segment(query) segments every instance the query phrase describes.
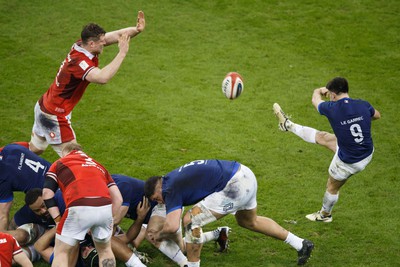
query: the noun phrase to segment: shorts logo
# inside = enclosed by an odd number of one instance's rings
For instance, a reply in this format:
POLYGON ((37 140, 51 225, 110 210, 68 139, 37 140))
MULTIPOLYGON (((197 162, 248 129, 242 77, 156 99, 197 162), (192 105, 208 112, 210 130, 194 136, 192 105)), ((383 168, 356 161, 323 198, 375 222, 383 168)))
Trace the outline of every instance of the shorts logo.
POLYGON ((54 132, 50 132, 50 134, 49 134, 52 139, 56 138, 54 137, 56 136, 54 132))
POLYGON ((229 203, 225 205, 224 204, 223 211, 225 211, 225 212, 230 210, 233 209, 233 203, 229 203))

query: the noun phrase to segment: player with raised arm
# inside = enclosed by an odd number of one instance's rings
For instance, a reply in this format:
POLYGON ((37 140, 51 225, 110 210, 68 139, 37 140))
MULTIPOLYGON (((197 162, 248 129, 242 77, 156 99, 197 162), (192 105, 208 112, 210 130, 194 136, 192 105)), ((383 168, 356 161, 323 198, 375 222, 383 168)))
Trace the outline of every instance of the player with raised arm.
POLYGON ((298 265, 303 265, 308 261, 314 246, 312 242, 298 237, 280 226, 276 222, 269 218, 257 215, 257 203, 256 199, 257 189, 257 181, 253 172, 247 167, 235 161, 215 160, 197 160, 186 164, 170 172, 164 176, 155 176, 148 179, 145 185, 145 194, 149 199, 165 204, 167 213, 165 222, 162 230, 153 236, 153 240, 163 240, 176 233, 179 229, 182 210, 184 206, 194 205, 185 215, 183 219, 185 230, 185 237, 189 267, 199 267, 201 250, 204 242, 201 235, 203 226, 220 219, 229 214, 234 214, 238 225, 247 229, 284 241, 298 251, 298 265))
POLYGON ((89 83, 105 84, 116 74, 128 52, 129 48, 130 38, 134 37, 143 31, 145 27, 145 20, 143 11, 139 11, 137 18, 136 26, 120 29, 115 31, 107 32, 97 24, 91 23, 85 26, 81 33, 81 39, 74 44, 64 61, 63 61, 53 82, 45 94, 39 100, 36 104, 34 111, 35 117, 31 139, 29 145, 31 150, 38 154, 42 153, 47 147, 49 143, 60 157, 62 150, 67 143, 76 142, 76 137, 70 121, 72 111, 83 95, 89 83), (99 65, 98 57, 102 52, 104 47, 118 42, 119 51, 112 61, 102 69, 98 67, 99 65))
POLYGON ((329 175, 321 209, 317 212, 307 215, 306 218, 312 221, 318 221, 327 223, 332 222, 332 209, 337 202, 339 197, 339 190, 351 176, 361 171, 369 164, 373 157, 374 149, 371 132, 371 121, 381 118, 380 112, 372 107, 370 103, 364 100, 350 98, 348 93, 349 89, 347 79, 340 77, 336 77, 328 82, 325 87, 315 89, 312 96, 312 103, 319 113, 327 117, 335 134, 317 130, 313 128, 296 124, 288 118, 277 102, 273 106, 273 110, 279 121, 279 128, 283 131, 290 131, 305 141, 311 143, 319 144, 326 147, 335 153, 328 170, 329 175), (330 101, 325 101, 323 97, 329 97, 330 101))

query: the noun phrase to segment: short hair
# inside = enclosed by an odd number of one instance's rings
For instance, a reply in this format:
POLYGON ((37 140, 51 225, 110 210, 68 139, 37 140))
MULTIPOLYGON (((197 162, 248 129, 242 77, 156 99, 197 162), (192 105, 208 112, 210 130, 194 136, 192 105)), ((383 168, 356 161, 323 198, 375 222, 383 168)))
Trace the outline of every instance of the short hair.
POLYGON ((73 142, 69 142, 71 143, 66 144, 62 150, 62 153, 66 155, 67 154, 74 150, 78 151, 82 151, 82 146, 80 144, 73 142))
POLYGON ((335 77, 327 83, 326 88, 330 91, 336 94, 347 93, 348 93, 349 89, 348 87, 348 83, 346 79, 341 77, 335 77))
POLYGON ((29 190, 28 190, 25 195, 25 202, 27 206, 31 205, 35 202, 36 202, 38 198, 42 196, 42 189, 40 188, 33 188, 29 190))
POLYGON ((83 44, 87 44, 90 40, 96 41, 99 40, 101 35, 105 35, 106 31, 100 26, 94 23, 89 23, 83 27, 81 34, 81 39, 83 44))
POLYGON ((156 185, 157 185, 158 181, 160 181, 162 177, 163 176, 152 176, 145 182, 144 189, 144 193, 147 198, 149 198, 154 194, 156 185))

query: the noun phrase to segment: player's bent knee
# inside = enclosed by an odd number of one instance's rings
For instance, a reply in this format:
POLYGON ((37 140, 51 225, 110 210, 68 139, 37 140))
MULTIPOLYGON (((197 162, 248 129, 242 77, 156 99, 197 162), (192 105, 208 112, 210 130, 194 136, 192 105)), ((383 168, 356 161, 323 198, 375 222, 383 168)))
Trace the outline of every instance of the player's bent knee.
POLYGON ((190 210, 189 211, 192 227, 192 229, 199 227, 201 227, 209 223, 217 220, 215 216, 213 215, 209 209, 200 203, 195 206, 190 210))
POLYGON ((40 137, 35 134, 32 134, 31 139, 29 143, 29 150, 30 150, 36 154, 38 154, 38 155, 44 152, 48 146, 48 144, 45 138, 40 137))
POLYGON ((203 243, 202 232, 203 234, 202 229, 201 227, 197 227, 192 229, 192 224, 188 224, 185 230, 185 241, 186 243, 195 244, 199 244, 203 243))

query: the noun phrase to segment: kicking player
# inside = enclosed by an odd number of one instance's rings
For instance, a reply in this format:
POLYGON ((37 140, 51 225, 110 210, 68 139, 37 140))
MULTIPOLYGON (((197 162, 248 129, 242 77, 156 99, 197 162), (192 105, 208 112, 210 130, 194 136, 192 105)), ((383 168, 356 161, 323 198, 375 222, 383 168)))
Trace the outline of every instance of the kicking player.
POLYGON ((249 168, 235 161, 215 160, 197 160, 186 164, 170 172, 164 176, 155 176, 148 179, 145 184, 145 194, 150 200, 165 204, 167 215, 162 230, 153 236, 153 240, 163 240, 176 233, 179 229, 182 210, 183 206, 194 205, 184 216, 183 221, 185 228, 185 237, 188 261, 188 267, 200 267, 200 256, 203 242, 201 234, 203 226, 209 223, 220 219, 229 214, 234 214, 238 225, 253 231, 281 240, 290 245, 298 251, 298 264, 302 265, 306 263, 310 256, 314 246, 312 242, 297 236, 284 229, 271 219, 257 215, 257 203, 256 199, 257 187, 257 181, 255 176, 249 168))
POLYGON ((337 202, 339 197, 339 190, 351 176, 361 171, 369 164, 373 157, 374 149, 371 131, 371 121, 381 118, 380 112, 373 108, 371 104, 363 100, 350 98, 348 93, 349 89, 347 79, 340 77, 336 77, 327 83, 326 87, 315 89, 312 96, 312 103, 319 113, 327 117, 335 134, 317 130, 313 128, 297 124, 290 120, 288 118, 276 102, 273 106, 273 110, 279 121, 279 128, 283 131, 290 131, 305 141, 311 143, 319 144, 326 147, 335 153, 328 170, 329 174, 325 192, 323 198, 321 210, 305 216, 308 220, 328 223, 332 221, 332 209, 337 202), (330 101, 323 101, 324 97, 329 97, 330 101))

